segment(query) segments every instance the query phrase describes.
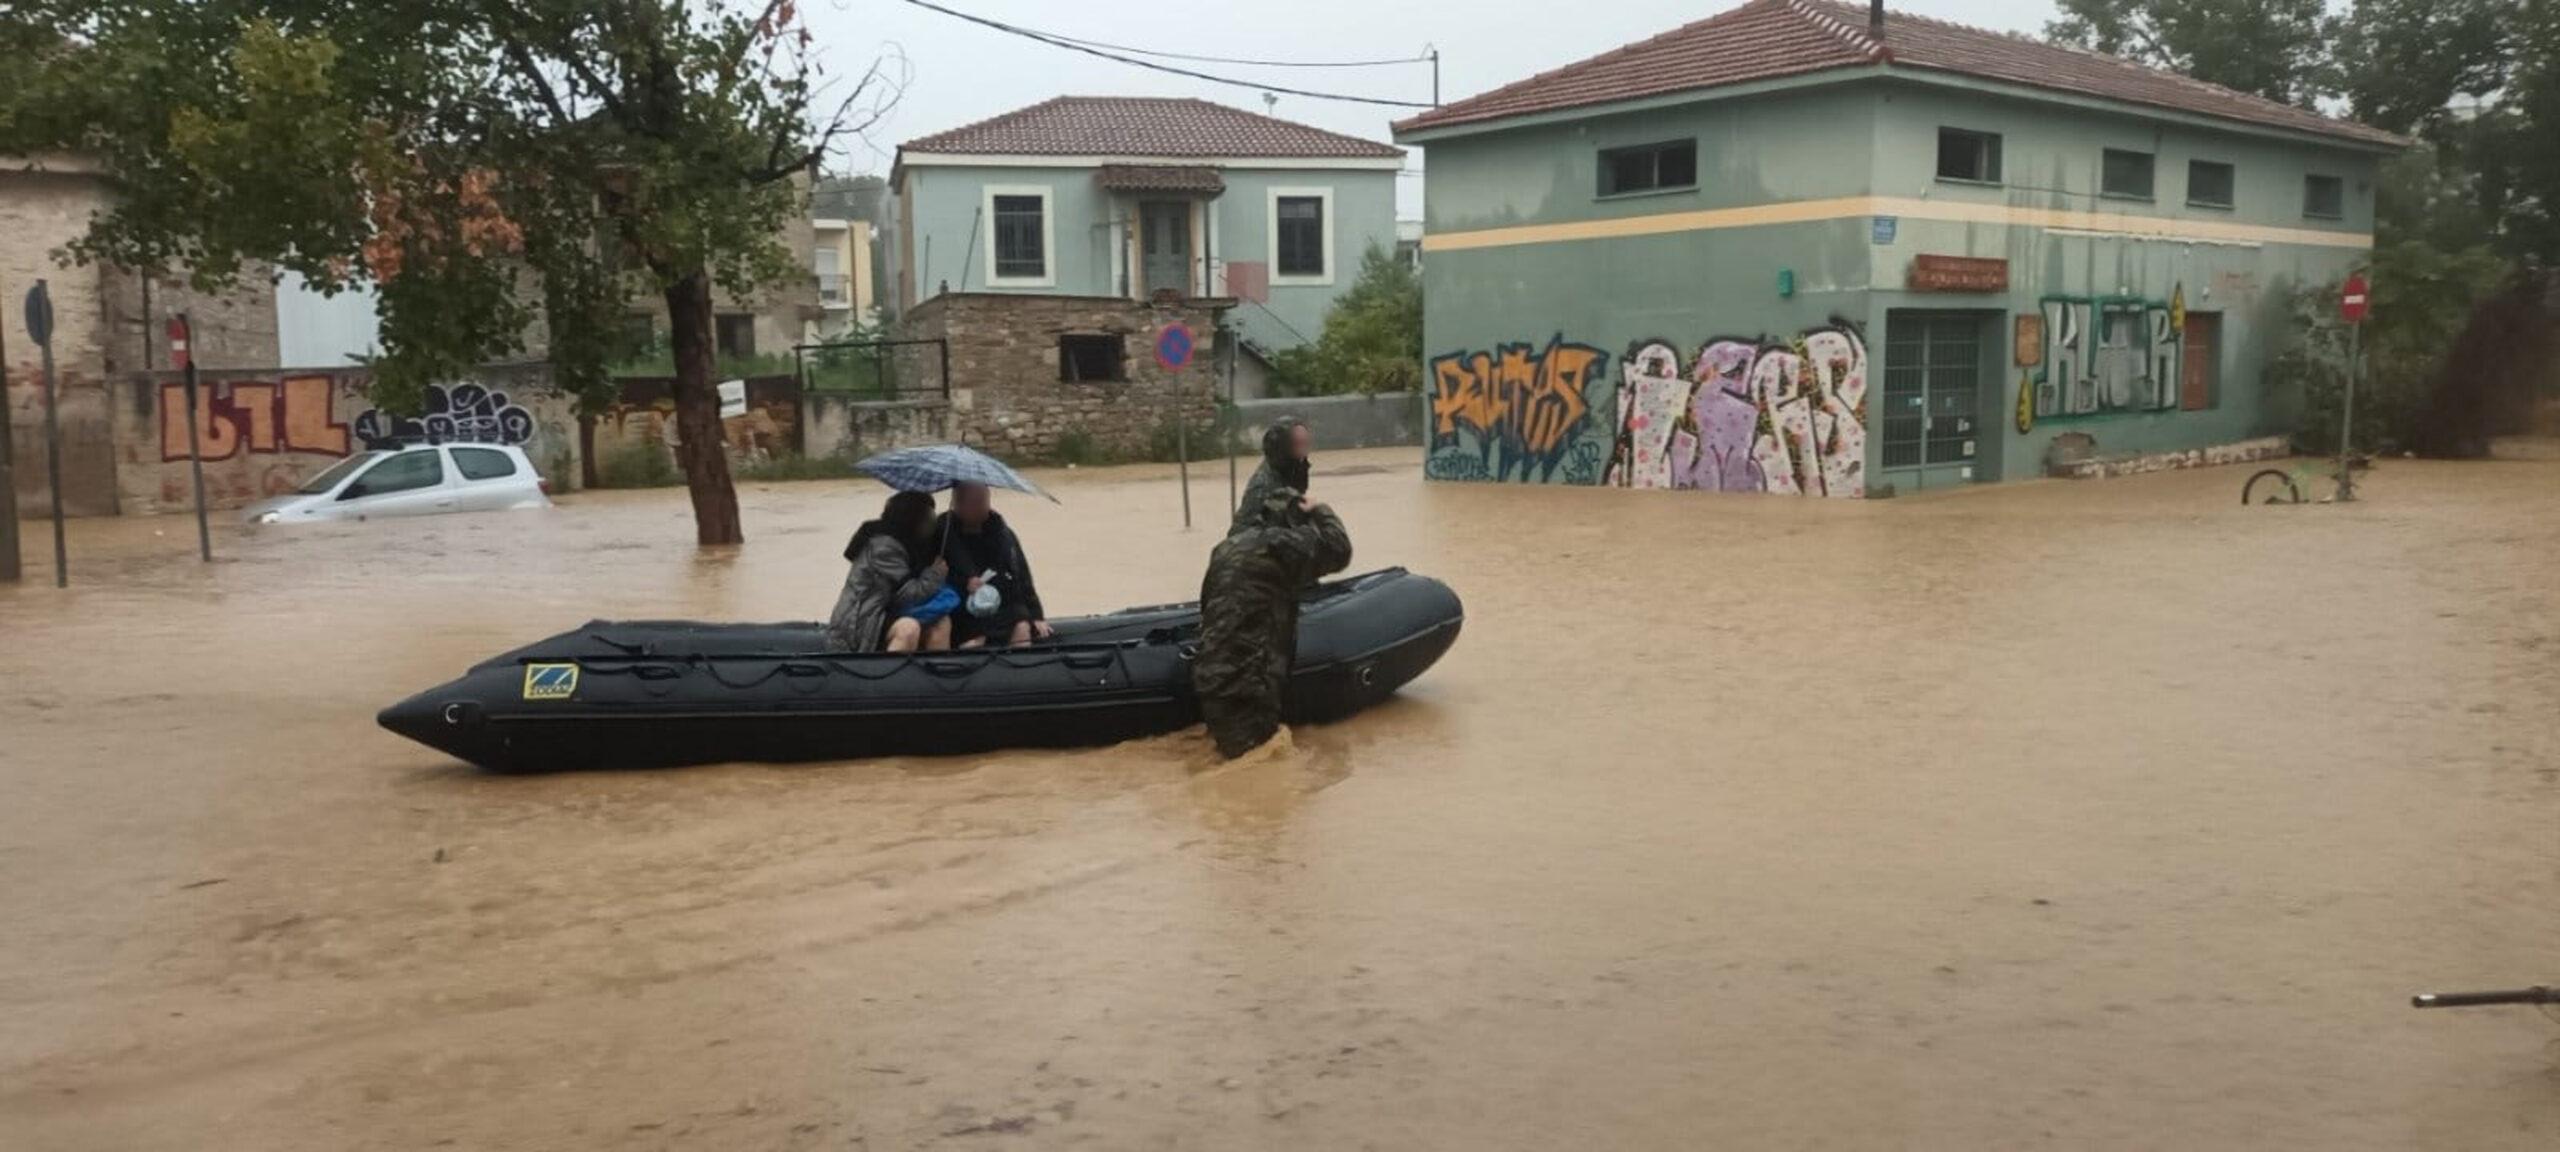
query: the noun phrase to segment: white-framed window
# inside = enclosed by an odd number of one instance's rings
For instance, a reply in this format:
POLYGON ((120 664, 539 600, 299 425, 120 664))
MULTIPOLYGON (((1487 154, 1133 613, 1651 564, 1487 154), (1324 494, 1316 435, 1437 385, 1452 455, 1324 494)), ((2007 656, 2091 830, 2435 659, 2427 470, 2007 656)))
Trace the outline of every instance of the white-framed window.
POLYGON ((1277 187, 1270 190, 1267 217, 1271 283, 1275 285, 1330 285, 1334 278, 1334 189, 1277 187))
POLYGON ((988 185, 984 190, 984 214, 988 223, 985 278, 990 287, 1047 288, 1055 285, 1054 213, 1052 188, 1045 185, 988 185))

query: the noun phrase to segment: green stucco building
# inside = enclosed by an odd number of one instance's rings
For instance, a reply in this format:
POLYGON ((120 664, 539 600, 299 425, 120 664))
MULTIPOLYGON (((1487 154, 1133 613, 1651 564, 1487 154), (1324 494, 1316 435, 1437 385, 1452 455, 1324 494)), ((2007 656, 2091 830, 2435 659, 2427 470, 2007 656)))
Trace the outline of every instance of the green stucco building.
POLYGON ((2287 430, 2299 404, 2262 383, 2262 368, 2289 328, 2294 291, 2339 280, 2369 256, 2378 161, 2406 142, 2390 134, 2102 56, 1951 24, 1808 0, 1759 0, 1692 25, 1414 117, 1397 125, 1398 141, 1427 147, 1424 262, 1432 477, 1853 496, 2042 474, 2058 436, 2072 453, 2199 457, 2287 430))

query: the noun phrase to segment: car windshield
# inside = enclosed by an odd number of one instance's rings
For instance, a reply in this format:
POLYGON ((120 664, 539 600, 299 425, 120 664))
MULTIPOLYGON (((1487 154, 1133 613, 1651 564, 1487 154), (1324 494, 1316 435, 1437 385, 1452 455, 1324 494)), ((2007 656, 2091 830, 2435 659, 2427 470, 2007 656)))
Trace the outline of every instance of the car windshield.
POLYGON ((346 458, 319 473, 296 490, 299 495, 321 495, 332 491, 353 472, 382 455, 382 452, 368 451, 346 458))

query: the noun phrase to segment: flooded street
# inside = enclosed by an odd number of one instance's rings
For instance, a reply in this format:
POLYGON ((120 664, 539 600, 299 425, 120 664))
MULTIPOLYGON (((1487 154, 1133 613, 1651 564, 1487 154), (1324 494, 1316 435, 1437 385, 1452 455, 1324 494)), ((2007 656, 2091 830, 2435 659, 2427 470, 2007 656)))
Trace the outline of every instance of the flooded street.
MULTIPOLYGON (((41 522, 28 524, 29 583, 0 591, 0 1142, 18 1149, 1573 1148, 2560 1148, 2560 1026, 2526 1008, 2414 1013, 2411 992, 2560 982, 2560 461, 2384 465, 2354 507, 2241 508, 2242 469, 2007 487, 1866 503, 1421 483, 1418 452, 1319 454, 1316 487, 1349 521, 1359 570, 1402 564, 1448 579, 1469 608, 1458 647, 1392 705, 1228 767, 1193 733, 1087 752, 522 777, 483 775, 375 728, 374 710, 497 651, 596 617, 821 618, 836 595, 845 534, 880 501, 868 482, 749 486, 743 550, 697 554, 680 491, 579 496, 550 511, 217 534, 208 569, 182 516, 74 523, 71 591, 50 588, 41 522)), ((1065 504, 1000 495, 1059 614, 1191 598, 1215 530, 1183 531, 1170 468, 1041 473, 1065 504)), ((1226 474, 1195 472, 1195 516, 1223 527, 1226 474)))

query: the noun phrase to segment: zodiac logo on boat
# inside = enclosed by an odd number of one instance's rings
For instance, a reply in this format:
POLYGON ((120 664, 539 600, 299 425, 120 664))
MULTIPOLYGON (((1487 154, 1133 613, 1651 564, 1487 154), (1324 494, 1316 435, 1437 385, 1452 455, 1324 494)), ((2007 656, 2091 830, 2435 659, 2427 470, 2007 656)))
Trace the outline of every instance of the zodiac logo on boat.
POLYGON ((570 699, 578 686, 580 666, 573 663, 528 664, 524 673, 522 696, 526 701, 570 699))

